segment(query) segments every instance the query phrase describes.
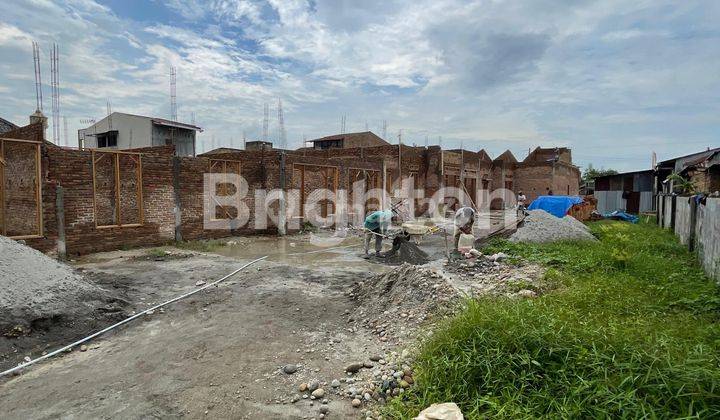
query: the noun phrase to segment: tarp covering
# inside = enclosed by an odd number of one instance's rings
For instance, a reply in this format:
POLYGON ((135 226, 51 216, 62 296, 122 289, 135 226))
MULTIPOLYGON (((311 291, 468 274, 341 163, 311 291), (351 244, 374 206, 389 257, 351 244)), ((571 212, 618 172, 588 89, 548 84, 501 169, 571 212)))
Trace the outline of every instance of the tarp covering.
POLYGON ((529 205, 528 210, 540 209, 560 218, 564 217, 572 206, 583 202, 582 198, 578 196, 554 196, 541 196, 537 198, 529 205))
POLYGON ((613 212, 604 214, 603 217, 610 219, 616 220, 627 221, 633 223, 638 223, 639 219, 637 216, 621 211, 615 211, 613 212))

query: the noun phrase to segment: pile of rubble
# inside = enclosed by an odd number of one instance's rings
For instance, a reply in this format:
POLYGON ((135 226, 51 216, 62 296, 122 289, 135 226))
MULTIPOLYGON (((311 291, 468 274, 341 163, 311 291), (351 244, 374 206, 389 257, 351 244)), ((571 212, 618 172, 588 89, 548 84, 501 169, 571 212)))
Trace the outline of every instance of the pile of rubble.
POLYGON ((371 330, 384 342, 403 339, 420 324, 433 315, 440 313, 446 313, 453 307, 452 303, 460 296, 458 292, 437 269, 412 265, 406 263, 386 273, 374 276, 363 282, 358 282, 349 293, 349 297, 358 301, 359 305, 352 314, 351 319, 360 323, 371 330))
POLYGON ((464 294, 475 297, 481 296, 534 297, 545 292, 550 286, 544 280, 545 269, 538 265, 520 261, 508 262, 509 256, 503 253, 498 253, 493 255, 464 260, 457 260, 445 263, 443 267, 444 271, 449 274, 453 285, 464 294))
POLYGON ((531 210, 524 220, 523 225, 508 239, 512 242, 523 242, 540 243, 560 241, 597 241, 587 227, 576 219, 571 216, 566 216, 563 218, 559 218, 552 215, 543 210, 531 210))

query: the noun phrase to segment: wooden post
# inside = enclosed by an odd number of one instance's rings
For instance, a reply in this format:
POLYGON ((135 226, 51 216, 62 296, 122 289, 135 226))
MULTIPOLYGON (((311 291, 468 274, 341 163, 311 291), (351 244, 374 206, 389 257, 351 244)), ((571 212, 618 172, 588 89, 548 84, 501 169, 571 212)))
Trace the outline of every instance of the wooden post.
POLYGON ((677 196, 673 195, 671 201, 671 207, 670 212, 671 210, 671 216, 670 229, 674 232, 675 225, 676 219, 676 206, 677 196))
POLYGON ((697 202, 694 197, 690 197, 690 231, 688 237, 688 251, 693 252, 695 248, 695 233, 697 221, 697 215, 698 207, 697 202))
POLYGON ((67 255, 66 248, 65 227, 64 223, 65 219, 64 212, 64 191, 62 186, 58 185, 56 188, 56 206, 57 228, 57 245, 58 259, 65 260, 67 255))

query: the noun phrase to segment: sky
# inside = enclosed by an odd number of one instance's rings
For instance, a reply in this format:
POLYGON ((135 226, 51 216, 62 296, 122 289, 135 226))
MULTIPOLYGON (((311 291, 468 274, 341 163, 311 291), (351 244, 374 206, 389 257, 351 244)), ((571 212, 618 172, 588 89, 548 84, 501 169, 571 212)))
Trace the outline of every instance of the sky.
POLYGON ((485 149, 494 157, 509 148, 520 160, 534 147, 571 147, 575 164, 623 171, 650 169, 652 151, 660 160, 720 145, 720 1, 630 0, 544 0, 530 1, 490 0, 185 0, 5 0, 0 19, 0 116, 22 126, 36 107, 31 41, 40 45, 45 114, 51 114, 49 52, 53 41, 59 45, 60 115, 67 120, 69 140, 61 127, 61 143, 76 146, 82 120, 104 118, 109 101, 113 111, 170 118, 170 67, 176 66, 178 119, 202 126, 199 151, 220 147, 242 147, 243 132, 250 141, 261 137, 264 103, 270 106, 269 139, 278 142, 277 101, 282 101, 288 146, 296 149, 306 140, 338 133, 345 115, 347 132, 370 130, 380 135, 386 120, 388 142, 421 145, 442 143, 443 148, 485 149))

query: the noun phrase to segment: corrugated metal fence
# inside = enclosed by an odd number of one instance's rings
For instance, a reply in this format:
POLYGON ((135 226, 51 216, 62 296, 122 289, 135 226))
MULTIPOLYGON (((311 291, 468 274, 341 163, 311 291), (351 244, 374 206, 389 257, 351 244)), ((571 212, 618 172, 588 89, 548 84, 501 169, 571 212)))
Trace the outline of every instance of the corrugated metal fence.
POLYGON ((683 244, 687 245, 690 250, 695 252, 708 275, 720 281, 720 198, 711 197, 700 203, 696 202, 694 197, 665 195, 657 195, 657 222, 661 227, 673 230, 683 244))

